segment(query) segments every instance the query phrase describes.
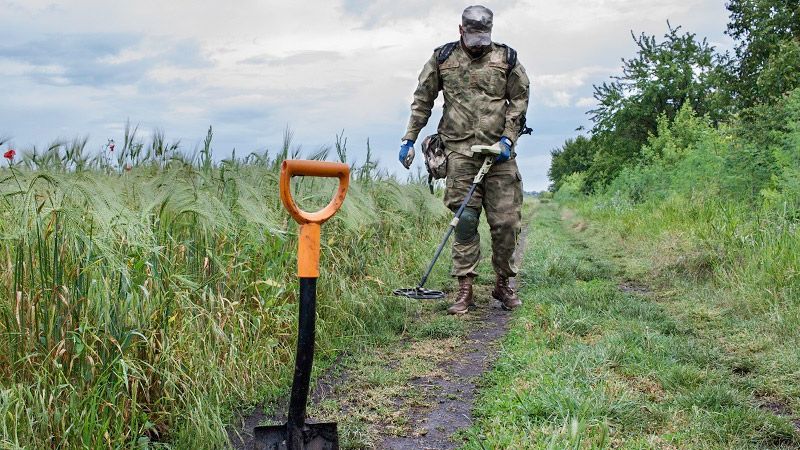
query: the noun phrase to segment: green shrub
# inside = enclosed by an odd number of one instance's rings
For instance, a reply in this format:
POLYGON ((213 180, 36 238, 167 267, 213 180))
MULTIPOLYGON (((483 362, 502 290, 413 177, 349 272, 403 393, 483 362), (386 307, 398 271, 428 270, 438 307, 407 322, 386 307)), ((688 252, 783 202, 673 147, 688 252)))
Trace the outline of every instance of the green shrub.
POLYGON ((581 172, 577 172, 566 176, 558 190, 554 195, 555 200, 560 202, 571 201, 583 197, 583 193, 585 177, 585 173, 581 172))
POLYGON ((657 134, 650 137, 642 152, 646 157, 641 164, 625 168, 607 187, 588 197, 577 195, 582 178, 578 175, 564 183, 556 195, 557 200, 579 209, 592 218, 604 220, 625 235, 639 234, 646 238, 682 236, 687 244, 664 265, 674 274, 699 279, 715 279, 721 284, 732 288, 741 295, 741 306, 763 310, 779 305, 789 307, 800 303, 800 278, 796 269, 800 266, 800 241, 797 230, 800 219, 800 89, 794 91, 773 107, 774 115, 785 119, 762 143, 765 147, 754 147, 740 125, 715 127, 706 119, 695 115, 686 105, 671 123, 663 116, 659 121, 657 134))

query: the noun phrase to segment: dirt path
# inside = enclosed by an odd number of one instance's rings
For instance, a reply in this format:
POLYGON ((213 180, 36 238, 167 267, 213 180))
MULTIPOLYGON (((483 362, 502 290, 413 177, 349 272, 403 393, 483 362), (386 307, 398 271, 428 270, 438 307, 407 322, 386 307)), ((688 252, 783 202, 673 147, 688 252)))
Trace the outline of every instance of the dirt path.
MULTIPOLYGON (((379 448, 402 450, 421 449, 447 449, 456 448, 459 444, 453 438, 456 433, 472 424, 472 411, 477 390, 477 382, 480 376, 492 366, 496 358, 500 341, 507 332, 512 313, 502 309, 499 303, 491 298, 491 286, 478 285, 475 293, 479 308, 469 313, 475 318, 474 327, 467 333, 464 345, 450 357, 438 362, 442 376, 424 377, 412 380, 411 386, 420 388, 424 394, 423 404, 412 409, 410 419, 411 427, 416 432, 403 436, 385 436, 379 448)), ((527 231, 522 234, 516 253, 516 258, 520 267, 526 243, 527 231)), ((512 279, 512 286, 516 289, 516 282, 512 279)))
MULTIPOLYGON (((477 388, 476 381, 494 363, 500 339, 505 335, 512 313, 502 310, 497 302, 490 299, 490 287, 478 286, 479 307, 462 320, 468 328, 466 336, 451 338, 462 342, 438 341, 446 351, 441 353, 430 350, 423 340, 418 347, 411 342, 405 343, 411 347, 407 352, 396 352, 398 363, 382 360, 376 361, 376 371, 391 369, 393 365, 412 366, 413 354, 434 363, 432 368, 409 372, 405 385, 397 385, 387 393, 371 387, 365 392, 361 391, 370 368, 361 361, 350 363, 342 370, 333 369, 320 378, 314 388, 309 409, 310 421, 338 420, 344 443, 343 448, 421 449, 448 449, 458 447, 451 437, 460 430, 472 424, 472 410, 477 388), (370 438, 352 439, 363 427, 370 438), (387 402, 392 406, 382 411, 376 403, 387 402), (355 422, 346 420, 349 415, 359 417, 355 422), (365 409, 373 414, 364 414, 365 409)), ((262 405, 245 417, 240 418, 236 432, 232 430, 228 434, 236 450, 253 449, 252 428, 263 423, 280 423, 285 421, 285 406, 276 405, 276 414, 266 415, 262 405)))
POLYGON ((441 372, 433 376, 413 379, 409 385, 413 388, 419 388, 425 397, 420 406, 416 406, 411 409, 410 422, 411 433, 400 436, 384 436, 384 440, 377 448, 396 449, 446 449, 455 448, 458 444, 450 439, 456 432, 472 424, 472 410, 477 388, 476 381, 494 362, 499 341, 506 333, 511 313, 504 311, 497 305, 490 305, 483 303, 473 314, 478 317, 479 324, 467 334, 465 343, 453 357, 437 362, 441 372))
MULTIPOLYGON (((312 391, 309 413, 309 422, 336 421, 339 425, 340 443, 343 448, 421 449, 450 449, 459 446, 457 432, 472 425, 472 411, 477 390, 477 381, 483 373, 490 369, 496 358, 500 341, 507 332, 512 313, 505 311, 491 297, 494 276, 484 275, 475 286, 477 308, 463 317, 448 316, 444 311, 450 302, 425 303, 403 340, 356 355, 346 355, 317 381, 312 391)), ((256 425, 267 423, 279 424, 285 421, 285 405, 278 404, 271 408, 276 413, 264 414, 264 404, 236 421, 236 428, 228 431, 234 449, 253 449, 252 430, 256 425)), ((525 227, 517 251, 517 259, 521 261, 527 234, 525 227)), ((485 275, 492 271, 489 265, 485 263, 481 270, 485 275)))

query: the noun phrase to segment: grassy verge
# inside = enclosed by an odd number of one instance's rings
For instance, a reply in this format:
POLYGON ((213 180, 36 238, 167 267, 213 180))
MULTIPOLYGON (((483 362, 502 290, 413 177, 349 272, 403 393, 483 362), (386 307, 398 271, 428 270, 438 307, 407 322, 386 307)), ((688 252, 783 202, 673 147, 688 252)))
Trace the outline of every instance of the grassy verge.
MULTIPOLYGON (((267 398, 281 396, 290 381, 288 369, 293 356, 296 316, 296 226, 284 211, 278 198, 277 175, 280 161, 288 156, 288 146, 276 157, 262 154, 212 163, 209 140, 199 159, 180 155, 175 147, 163 148, 155 137, 146 158, 129 150, 149 148, 131 138, 124 145, 132 165, 88 165, 74 153, 54 147, 44 155, 25 155, 24 164, 0 171, 0 365, 0 448, 224 448, 228 443, 226 425, 234 411, 267 398)), ((404 329, 410 309, 384 296, 396 284, 413 285, 416 270, 399 271, 397 267, 422 268, 448 220, 443 207, 421 184, 401 184, 376 172, 372 161, 354 168, 351 189, 342 211, 323 227, 322 276, 319 283, 318 368, 322 368, 343 350, 387 339, 404 329)), ((319 180, 303 179, 293 182, 295 197, 308 211, 328 201, 334 185, 319 180)), ((446 266, 435 271, 433 284, 446 279, 446 266)))
POLYGON ((766 333, 762 325, 740 320, 726 308, 730 300, 707 283, 672 272, 669 277, 654 270, 656 245, 650 240, 624 241, 621 236, 575 217, 563 217, 555 204, 541 204, 533 215, 524 267, 524 305, 510 331, 495 370, 488 375, 476 409, 476 425, 466 432, 471 448, 797 448, 800 440, 792 412, 797 405, 790 395, 798 388, 794 358, 785 353, 791 345, 777 344, 778 350, 771 350, 778 333, 766 333), (779 362, 779 354, 789 358, 779 362))

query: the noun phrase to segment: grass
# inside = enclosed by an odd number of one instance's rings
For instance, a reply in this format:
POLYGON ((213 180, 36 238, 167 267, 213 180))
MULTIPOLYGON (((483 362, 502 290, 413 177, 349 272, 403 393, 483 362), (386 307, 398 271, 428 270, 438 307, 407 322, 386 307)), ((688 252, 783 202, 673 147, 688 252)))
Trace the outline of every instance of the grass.
MULTIPOLYGON (((213 163, 210 132, 204 148, 197 154, 185 154, 158 133, 148 144, 136 137, 136 129, 129 129, 114 158, 87 156, 80 141, 54 145, 44 152, 28 150, 12 169, 0 168, 0 321, 0 448, 222 448, 228 445, 226 426, 235 411, 286 393, 294 346, 297 283, 295 276, 296 226, 283 210, 278 197, 277 170, 282 159, 299 156, 288 132, 283 151, 258 153, 213 163)), ((439 200, 429 196, 423 183, 401 184, 375 169, 375 162, 369 160, 353 169, 353 183, 342 211, 323 227, 322 272, 318 292, 317 374, 343 350, 391 339, 406 328, 415 308, 384 295, 398 284, 412 285, 448 220, 439 200), (415 245, 408 245, 412 229, 415 245)), ((297 179, 292 186, 301 205, 309 210, 328 201, 334 185, 320 180, 297 179)), ((338 138, 336 159, 347 160, 345 141, 338 138)), ((441 284, 448 276, 440 265, 431 282, 441 284)), ((329 154, 325 148, 311 157, 324 160, 329 154)))
POLYGON ((466 335, 466 326, 463 320, 450 315, 437 315, 442 313, 438 313, 431 320, 414 322, 411 327, 410 332, 410 336, 416 339, 444 339, 454 337, 460 337, 466 335))
POLYGON ((530 230, 523 274, 525 285, 522 292, 525 303, 506 339, 497 367, 485 377, 485 385, 476 408, 477 424, 465 433, 469 440, 464 448, 797 448, 800 436, 793 421, 794 400, 786 395, 797 390, 796 371, 787 347, 773 351, 775 334, 748 322, 735 321, 718 289, 686 276, 651 276, 655 254, 646 251, 656 245, 647 239, 623 240, 616 233, 574 214, 561 215, 556 204, 539 204, 530 230), (651 285, 652 290, 632 283, 631 279, 651 285), (775 352, 789 358, 778 365, 775 352), (766 404, 765 397, 777 400, 766 404))
MULTIPOLYGON (((0 448, 223 448, 228 445, 227 426, 235 411, 285 396, 294 349, 296 227, 282 210, 277 194, 277 167, 284 158, 299 156, 288 137, 282 151, 212 162, 211 134, 198 154, 184 154, 159 133, 146 145, 130 128, 115 158, 91 158, 83 151, 84 141, 54 145, 44 152, 27 151, 13 169, 0 168, 0 425, 0 448)), ((792 448, 798 447, 800 310, 797 294, 798 243, 793 218, 753 212, 734 204, 675 195, 636 205, 605 204, 603 198, 571 198, 565 211, 555 202, 539 203, 534 212, 522 276, 525 305, 517 317, 495 369, 486 377, 474 427, 464 432, 468 448, 792 448)), ((470 324, 444 314, 447 303, 422 304, 386 296, 394 287, 413 286, 450 217, 422 183, 401 184, 377 170, 370 158, 353 169, 352 187, 343 210, 324 227, 315 377, 344 352, 353 388, 320 405, 319 416, 336 418, 345 407, 349 412, 341 427, 345 449, 374 446, 377 425, 402 435, 412 431, 403 408, 424 397, 403 387, 410 379, 432 373, 444 354, 451 356, 470 324)), ((292 188, 307 210, 325 204, 334 186, 328 181, 301 179, 292 188)), ((429 284, 448 285, 446 254, 429 284)), ((338 160, 346 160, 346 143, 340 137, 335 148, 338 160)), ((325 159, 329 152, 325 148, 311 157, 325 159)))
POLYGON ((800 341, 800 299, 797 274, 800 266, 800 242, 794 229, 797 225, 791 218, 773 214, 758 207, 746 208, 721 201, 699 201, 676 195, 663 202, 648 202, 626 211, 615 212, 605 209, 596 208, 592 199, 574 203, 583 215, 595 221, 617 239, 624 234, 630 238, 625 246, 625 252, 650 262, 642 271, 653 283, 678 292, 683 301, 676 312, 682 320, 691 320, 704 336, 719 343, 731 365, 749 380, 763 402, 786 404, 789 411, 800 411, 800 387, 795 381, 800 373, 800 355, 796 350, 800 341))

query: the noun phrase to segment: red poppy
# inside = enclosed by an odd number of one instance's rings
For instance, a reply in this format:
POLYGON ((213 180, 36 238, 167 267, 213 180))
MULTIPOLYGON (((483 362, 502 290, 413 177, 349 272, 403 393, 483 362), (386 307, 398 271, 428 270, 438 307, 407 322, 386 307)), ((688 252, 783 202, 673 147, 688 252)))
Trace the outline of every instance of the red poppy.
POLYGON ((13 149, 10 149, 3 154, 4 158, 11 160, 15 157, 16 153, 17 152, 13 149))

